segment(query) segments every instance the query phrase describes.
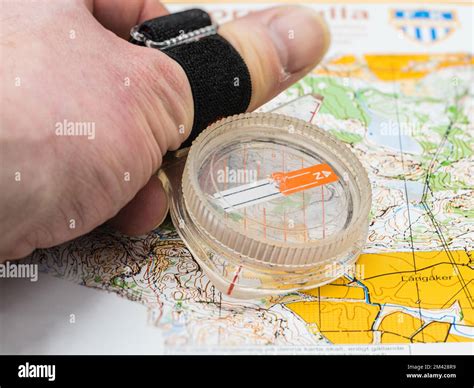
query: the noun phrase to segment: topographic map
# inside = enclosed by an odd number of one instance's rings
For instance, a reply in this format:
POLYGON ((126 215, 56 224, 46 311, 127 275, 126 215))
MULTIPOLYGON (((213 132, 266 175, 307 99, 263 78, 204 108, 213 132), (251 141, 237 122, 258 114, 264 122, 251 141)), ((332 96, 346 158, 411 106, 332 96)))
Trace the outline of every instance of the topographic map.
POLYGON ((314 122, 348 144, 358 156, 369 173, 373 191, 372 221, 366 250, 358 262, 357 278, 349 275, 329 285, 306 292, 250 302, 241 302, 227 298, 215 289, 195 262, 170 223, 143 238, 130 239, 104 229, 59 247, 35 253, 33 259, 40 262, 44 270, 88 286, 115 292, 138 303, 144 303, 149 311, 149 323, 164 331, 167 345, 241 345, 270 344, 301 345, 319 343, 348 344, 463 341, 474 341, 474 311, 473 307, 474 279, 473 227, 474 207, 474 170, 472 125, 468 118, 472 113, 472 57, 467 55, 431 56, 340 57, 327 62, 271 104, 277 105, 308 93, 324 94, 324 103, 314 122))
POLYGON ((104 228, 62 246, 36 252, 29 260, 39 263, 42 270, 83 285, 114 293, 147 307, 148 324, 163 332, 163 348, 220 346, 231 347, 274 345, 279 346, 299 346, 349 344, 383 344, 465 342, 474 342, 474 158, 473 154, 474 80, 474 61, 471 53, 375 54, 333 54, 312 73, 262 109, 271 110, 305 95, 316 93, 325 97, 318 115, 313 116, 307 104, 293 105, 295 112, 285 112, 311 121, 343 141, 359 158, 368 172, 373 191, 372 218, 367 245, 357 264, 357 270, 330 284, 313 290, 276 297, 243 302, 226 297, 216 290, 193 259, 169 221, 149 235, 138 238, 129 238, 104 228))

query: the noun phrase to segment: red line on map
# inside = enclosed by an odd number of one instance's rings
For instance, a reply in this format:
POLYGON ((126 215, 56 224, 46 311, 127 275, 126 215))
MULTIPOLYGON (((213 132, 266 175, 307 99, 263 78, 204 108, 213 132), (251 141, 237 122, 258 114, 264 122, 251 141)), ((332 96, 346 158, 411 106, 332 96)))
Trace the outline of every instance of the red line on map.
MULTIPOLYGON (((303 190, 302 195, 302 203, 303 217, 304 233, 304 240, 306 243, 307 239, 307 233, 306 218, 305 193, 303 190)), ((304 161, 305 160, 301 159, 301 168, 304 168, 304 161)))
POLYGON ((266 229, 266 209, 264 206, 263 211, 263 226, 264 238, 265 240, 267 236, 266 229))
POLYGON ((234 288, 234 286, 238 279, 238 277, 242 268, 240 265, 236 272, 232 281, 232 282, 229 287, 227 291, 227 295, 230 295, 232 292, 234 288))
POLYGON ((322 199, 322 215, 323 233, 323 238, 325 238, 325 215, 324 198, 324 186, 321 186, 322 193, 321 191, 322 199))

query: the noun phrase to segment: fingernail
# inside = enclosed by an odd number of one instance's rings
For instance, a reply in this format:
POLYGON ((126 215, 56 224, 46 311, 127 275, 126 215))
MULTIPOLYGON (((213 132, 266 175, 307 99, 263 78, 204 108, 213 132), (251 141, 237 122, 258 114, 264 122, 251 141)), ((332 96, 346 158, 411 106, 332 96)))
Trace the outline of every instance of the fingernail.
POLYGON ((270 34, 279 56, 283 69, 287 72, 292 74, 314 66, 320 61, 328 49, 330 41, 330 35, 328 27, 322 16, 311 9, 306 7, 295 6, 280 8, 278 12, 269 22, 269 28, 270 34))
MULTIPOLYGON (((161 220, 154 226, 152 230, 154 230, 161 226, 166 219, 169 211, 169 201, 167 197, 165 195, 166 205, 166 209, 163 214, 161 220)), ((155 174, 156 179, 160 180, 160 178, 156 175, 155 174)), ((160 183, 161 185, 161 182, 160 183)))

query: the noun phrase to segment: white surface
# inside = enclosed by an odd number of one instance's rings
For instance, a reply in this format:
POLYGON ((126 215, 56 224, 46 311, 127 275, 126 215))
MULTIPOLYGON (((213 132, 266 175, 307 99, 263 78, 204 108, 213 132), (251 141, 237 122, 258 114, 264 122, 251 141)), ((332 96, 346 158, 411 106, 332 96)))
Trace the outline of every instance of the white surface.
POLYGON ((144 306, 127 300, 113 294, 77 285, 71 282, 40 273, 38 283, 23 279, 0 279, 0 354, 137 354, 160 353, 164 350, 153 344, 161 344, 160 330, 150 325, 144 325, 147 319, 147 312, 144 306), (75 314, 75 323, 70 323, 70 314, 75 314))

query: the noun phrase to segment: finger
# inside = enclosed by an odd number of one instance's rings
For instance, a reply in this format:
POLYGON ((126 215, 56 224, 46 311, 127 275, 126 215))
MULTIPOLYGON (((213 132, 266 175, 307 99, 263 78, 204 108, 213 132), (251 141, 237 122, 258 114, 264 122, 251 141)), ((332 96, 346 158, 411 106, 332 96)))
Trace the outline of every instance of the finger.
POLYGON ((330 41, 330 36, 328 28, 323 18, 317 13, 309 8, 297 6, 284 6, 256 12, 245 17, 225 24, 220 27, 219 33, 227 39, 237 50, 247 64, 251 76, 253 92, 248 110, 251 111, 266 102, 302 77, 318 64, 328 49, 330 41))
MULTIPOLYGON (((168 209, 167 196, 161 183, 156 176, 152 176, 148 182, 125 207, 121 209, 117 215, 109 221, 109 224, 123 233, 130 235, 139 235, 144 234, 157 227, 165 219, 168 209)), ((150 19, 168 14, 166 8, 157 0, 88 0, 90 9, 94 16, 103 26, 117 35, 125 39, 129 38, 130 30, 133 26, 150 19)))
POLYGON ((167 197, 162 184, 157 176, 152 176, 148 182, 124 208, 120 210, 118 214, 108 222, 111 226, 125 234, 130 235, 142 235, 158 227, 165 220, 168 210, 168 204, 167 197))
POLYGON ((135 25, 149 19, 169 14, 165 7, 160 1, 156 0, 86 0, 86 4, 97 20, 106 28, 123 38, 128 39, 131 28, 135 25))

